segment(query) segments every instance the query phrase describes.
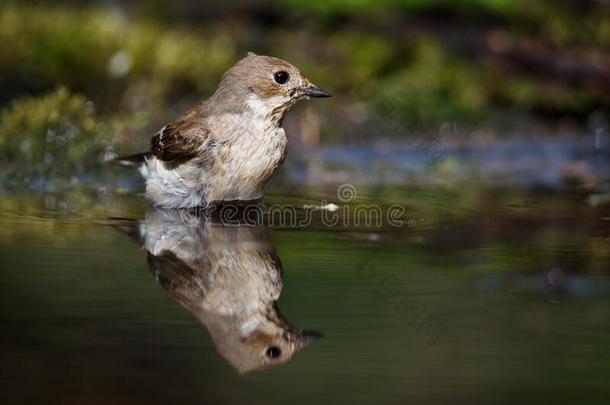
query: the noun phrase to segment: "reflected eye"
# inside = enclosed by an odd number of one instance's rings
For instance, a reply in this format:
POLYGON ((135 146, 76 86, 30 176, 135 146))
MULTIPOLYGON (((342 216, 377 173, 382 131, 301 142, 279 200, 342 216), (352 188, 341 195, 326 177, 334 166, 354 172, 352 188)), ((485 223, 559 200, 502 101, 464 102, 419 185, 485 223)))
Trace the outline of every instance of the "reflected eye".
POLYGON ((265 353, 267 357, 273 358, 274 359, 280 356, 281 354, 281 349, 277 348, 279 347, 272 346, 267 349, 265 353))
POLYGON ((288 81, 289 77, 289 75, 287 72, 283 71, 279 71, 274 74, 274 79, 276 83, 280 84, 284 84, 288 81))

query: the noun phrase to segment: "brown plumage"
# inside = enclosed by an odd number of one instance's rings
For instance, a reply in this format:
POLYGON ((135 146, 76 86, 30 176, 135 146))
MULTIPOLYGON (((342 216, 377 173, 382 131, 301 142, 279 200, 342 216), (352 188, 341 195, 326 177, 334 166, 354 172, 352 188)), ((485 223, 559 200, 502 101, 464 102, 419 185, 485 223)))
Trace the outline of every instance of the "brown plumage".
POLYGON ((115 219, 110 221, 111 225, 140 242, 148 252, 147 260, 150 271, 172 298, 190 312, 206 327, 219 353, 241 373, 285 363, 311 341, 321 336, 318 332, 304 331, 293 327, 283 316, 276 305, 283 287, 282 266, 265 228, 248 225, 238 226, 225 226, 212 222, 210 217, 189 213, 184 210, 153 210, 147 213, 145 220, 139 222, 115 219))
POLYGON ((202 114, 201 107, 192 110, 175 121, 164 126, 151 140, 151 151, 154 156, 164 161, 170 167, 175 167, 197 156, 197 147, 205 142, 209 132, 205 126, 200 125, 198 121, 195 119, 198 114, 202 114))
POLYGON ((252 200, 261 198, 265 188, 285 158, 286 148, 286 138, 282 125, 285 115, 297 101, 310 97, 329 97, 328 93, 315 86, 295 67, 281 59, 249 53, 247 57, 239 61, 223 75, 217 90, 209 99, 162 128, 151 140, 151 153, 142 156, 146 159, 141 170, 147 181, 147 195, 155 205, 170 208, 181 208, 207 205, 211 203, 229 200, 252 200))

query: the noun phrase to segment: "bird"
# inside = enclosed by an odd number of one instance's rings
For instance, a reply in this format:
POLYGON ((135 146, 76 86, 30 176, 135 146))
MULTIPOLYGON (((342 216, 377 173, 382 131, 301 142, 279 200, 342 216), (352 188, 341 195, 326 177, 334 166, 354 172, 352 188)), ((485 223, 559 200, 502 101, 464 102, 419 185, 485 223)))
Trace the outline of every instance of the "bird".
POLYGON ((298 68, 281 59, 249 52, 247 56, 237 62, 223 74, 217 89, 209 98, 161 128, 152 138, 150 151, 116 159, 118 163, 125 165, 139 165, 141 173, 146 180, 146 197, 156 206, 170 209, 204 207, 229 201, 253 201, 261 199, 265 189, 273 178, 286 157, 287 139, 282 124, 287 113, 298 101, 315 97, 331 97, 330 93, 316 86, 300 72, 298 68))
POLYGON ((283 286, 283 272, 281 262, 269 237, 267 227, 238 223, 228 226, 202 211, 184 210, 170 210, 152 207, 143 220, 115 219, 109 220, 108 224, 128 235, 141 244, 146 252, 149 270, 171 298, 178 302, 206 327, 219 353, 240 373, 263 369, 285 363, 311 342, 323 336, 320 332, 293 327, 281 313, 277 305, 283 286))

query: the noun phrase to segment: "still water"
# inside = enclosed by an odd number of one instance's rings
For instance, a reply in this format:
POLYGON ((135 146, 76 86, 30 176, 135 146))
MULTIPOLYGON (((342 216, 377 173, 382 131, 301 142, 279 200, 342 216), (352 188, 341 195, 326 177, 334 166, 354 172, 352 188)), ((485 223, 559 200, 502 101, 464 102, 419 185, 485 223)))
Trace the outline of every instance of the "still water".
POLYGON ((226 226, 199 214, 154 211, 136 194, 99 199, 95 196, 10 196, 2 199, 0 216, 1 382, 3 403, 111 404, 324 403, 450 404, 467 400, 471 403, 608 403, 610 392, 610 204, 591 205, 586 193, 484 188, 406 190, 381 187, 364 191, 348 203, 326 189, 278 193, 267 198, 259 226, 226 226), (392 219, 400 222, 353 220, 357 205, 378 203, 383 216, 393 205, 402 207, 392 219), (275 203, 289 205, 301 224, 280 223, 268 211, 275 203), (328 225, 330 215, 338 215, 339 222, 328 225))

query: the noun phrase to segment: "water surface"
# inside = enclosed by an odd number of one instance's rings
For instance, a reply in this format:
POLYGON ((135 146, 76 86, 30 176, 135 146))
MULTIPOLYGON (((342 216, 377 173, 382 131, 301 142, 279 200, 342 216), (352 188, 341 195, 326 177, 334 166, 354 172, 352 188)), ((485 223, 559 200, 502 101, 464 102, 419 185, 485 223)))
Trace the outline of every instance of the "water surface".
MULTIPOLYGON (((305 227, 271 226, 231 229, 206 222, 196 223, 157 216, 137 194, 107 198, 63 196, 5 196, 0 217, 0 313, 3 403, 237 403, 457 403, 513 403, 518 400, 545 403, 606 403, 610 393, 610 271, 610 205, 591 206, 583 193, 479 188, 459 189, 403 189, 382 187, 363 191, 349 205, 379 203, 384 212, 393 204, 404 205, 403 226, 346 223, 326 227, 317 211, 305 227), (239 340, 234 321, 258 303, 272 302, 279 293, 278 305, 246 332, 260 331, 252 341, 239 340), (286 341, 295 342, 300 333, 321 332, 324 337, 301 344, 294 352, 286 346, 276 364, 265 355, 276 327, 293 335, 286 341), (150 234, 142 236, 143 223, 150 234)), ((330 189, 278 193, 266 199, 267 209, 275 203, 293 204, 299 217, 323 200, 345 206, 330 189)))

